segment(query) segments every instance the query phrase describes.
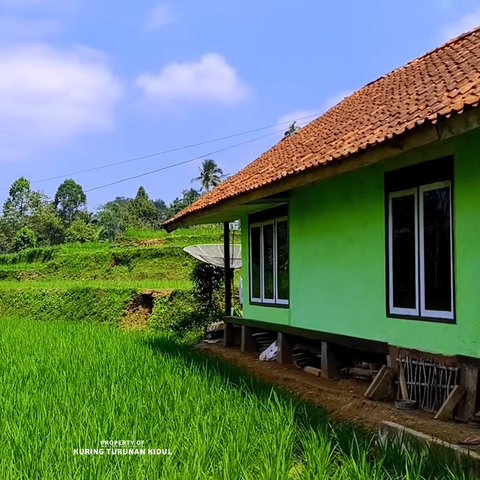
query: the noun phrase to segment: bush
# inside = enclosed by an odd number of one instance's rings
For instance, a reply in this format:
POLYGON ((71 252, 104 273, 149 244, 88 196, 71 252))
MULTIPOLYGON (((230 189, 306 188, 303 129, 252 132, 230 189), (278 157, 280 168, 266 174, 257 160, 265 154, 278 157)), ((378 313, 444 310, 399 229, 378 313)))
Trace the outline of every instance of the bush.
POLYGON ((135 293, 132 289, 103 289, 83 287, 64 289, 26 290, 18 289, 3 289, 0 298, 0 317, 6 317, 22 319, 27 318, 39 320, 83 321, 116 325, 120 323, 125 312, 126 307, 135 293))
POLYGON ((150 327, 154 330, 171 332, 181 337, 185 336, 189 332, 196 330, 200 330, 203 323, 199 306, 192 291, 183 291, 174 291, 169 295, 164 297, 160 297, 155 300, 154 306, 150 320, 150 327))
POLYGON ((191 279, 193 284, 193 294, 199 307, 198 313, 202 319, 201 325, 205 328, 211 324, 221 319, 223 315, 223 310, 224 296, 222 293, 222 289, 224 282, 224 269, 203 263, 197 262, 194 267, 191 275, 191 279))
POLYGON ((205 333, 206 328, 214 322, 220 320, 223 315, 223 297, 222 289, 224 278, 223 269, 206 264, 197 262, 194 267, 191 276, 194 287, 192 291, 173 291, 170 295, 156 299, 149 326, 154 330, 169 331, 182 338, 191 337, 199 337, 205 333))
POLYGON ((16 234, 13 241, 13 250, 17 252, 27 249, 31 248, 35 248, 37 241, 37 236, 33 231, 28 228, 24 227, 19 230, 16 234))
POLYGON ((65 234, 65 238, 66 242, 73 243, 83 243, 92 242, 96 241, 98 236, 96 227, 87 224, 84 220, 79 219, 74 221, 70 227, 66 230, 65 234))

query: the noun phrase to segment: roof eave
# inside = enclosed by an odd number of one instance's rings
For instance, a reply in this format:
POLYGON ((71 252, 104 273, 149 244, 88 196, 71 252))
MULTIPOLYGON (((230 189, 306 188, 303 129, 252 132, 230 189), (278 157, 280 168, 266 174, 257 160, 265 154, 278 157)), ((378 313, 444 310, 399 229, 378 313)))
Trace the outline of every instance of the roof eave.
POLYGON ((169 232, 181 227, 185 227, 199 224, 223 222, 238 219, 243 206, 248 211, 248 205, 253 205, 260 200, 315 182, 354 171, 396 156, 402 153, 437 142, 442 141, 480 127, 480 106, 467 108, 459 112, 454 112, 444 117, 423 123, 402 134, 353 154, 333 160, 328 163, 322 164, 286 177, 261 187, 221 201, 215 204, 185 213, 180 212, 177 216, 162 225, 169 232))

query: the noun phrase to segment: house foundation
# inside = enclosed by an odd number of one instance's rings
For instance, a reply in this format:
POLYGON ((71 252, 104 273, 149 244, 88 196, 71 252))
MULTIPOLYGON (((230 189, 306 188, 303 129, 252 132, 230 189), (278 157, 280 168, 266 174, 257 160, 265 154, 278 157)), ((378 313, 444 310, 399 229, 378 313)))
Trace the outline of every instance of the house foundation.
POLYGON ((282 325, 273 325, 269 323, 235 317, 226 317, 223 344, 227 348, 238 344, 242 352, 260 352, 276 339, 278 346, 277 362, 284 364, 294 363, 297 367, 318 372, 322 378, 333 379, 344 375, 348 372, 360 379, 362 374, 368 379, 368 368, 351 367, 353 358, 364 358, 367 365, 383 366, 394 374, 389 376, 392 390, 398 400, 415 401, 418 408, 435 413, 441 413, 436 417, 443 420, 451 418, 464 422, 470 421, 480 409, 479 378, 480 359, 438 355, 350 337, 341 336, 282 325), (306 343, 319 353, 318 365, 308 361, 313 355, 301 351, 301 343, 306 343))

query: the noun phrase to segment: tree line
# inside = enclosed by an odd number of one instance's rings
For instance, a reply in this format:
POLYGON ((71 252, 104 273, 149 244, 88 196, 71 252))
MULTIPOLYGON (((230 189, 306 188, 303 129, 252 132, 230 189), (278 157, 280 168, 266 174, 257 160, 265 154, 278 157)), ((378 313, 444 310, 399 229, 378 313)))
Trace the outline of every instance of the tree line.
POLYGON ((68 179, 61 183, 52 199, 40 191, 32 190, 30 181, 24 177, 15 180, 11 186, 0 217, 0 252, 4 253, 17 251, 38 246, 51 246, 66 243, 82 243, 101 240, 112 241, 122 236, 129 229, 157 230, 163 222, 197 200, 200 196, 216 186, 226 177, 213 159, 206 159, 199 169, 199 176, 191 180, 200 184, 200 189, 190 188, 185 190, 168 205, 160 198, 152 200, 141 185, 134 198, 118 197, 102 205, 94 213, 87 210, 87 197, 82 186, 72 179, 68 179))

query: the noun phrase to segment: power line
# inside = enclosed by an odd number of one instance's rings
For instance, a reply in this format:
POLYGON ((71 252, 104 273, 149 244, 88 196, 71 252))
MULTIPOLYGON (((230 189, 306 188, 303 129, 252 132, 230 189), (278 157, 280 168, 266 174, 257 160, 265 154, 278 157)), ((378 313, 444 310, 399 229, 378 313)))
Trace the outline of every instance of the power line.
MULTIPOLYGON (((41 179, 32 181, 29 183, 34 184, 44 183, 55 180, 62 179, 67 177, 100 170, 124 164, 160 156, 196 147, 210 144, 265 130, 279 126, 292 123, 292 121, 299 121, 308 119, 319 116, 317 114, 313 114, 272 125, 245 131, 217 138, 190 144, 144 155, 134 157, 124 160, 76 171, 41 179)), ((0 188, 0 191, 9 190, 10 187, 0 188)))
POLYGON ((165 166, 161 167, 157 169, 135 175, 118 180, 105 184, 85 190, 85 194, 86 193, 105 188, 132 180, 150 175, 165 170, 193 162, 197 160, 203 159, 216 154, 265 138, 284 132, 282 131, 277 131, 258 137, 251 139, 210 152, 206 154, 165 166))

